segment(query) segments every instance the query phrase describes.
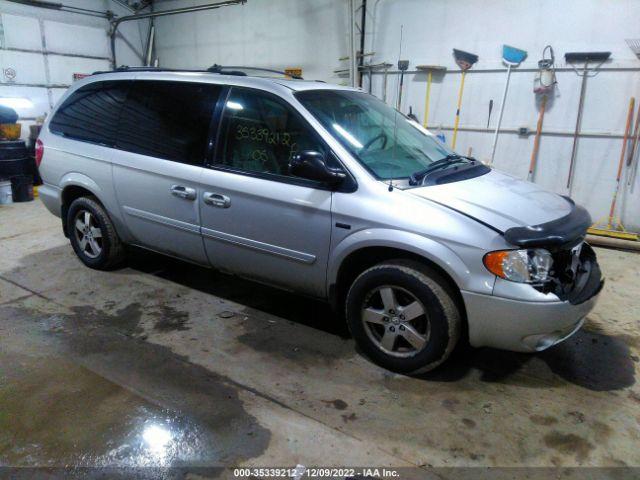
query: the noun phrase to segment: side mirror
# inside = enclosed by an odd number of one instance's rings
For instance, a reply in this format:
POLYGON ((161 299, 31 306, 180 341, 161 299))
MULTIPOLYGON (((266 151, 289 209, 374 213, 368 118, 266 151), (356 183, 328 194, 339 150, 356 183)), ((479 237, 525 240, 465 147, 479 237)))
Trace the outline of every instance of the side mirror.
POLYGON ((327 166, 324 155, 320 152, 308 150, 295 155, 290 162, 289 167, 289 172, 295 176, 311 180, 322 182, 331 185, 337 185, 346 178, 346 174, 342 171, 337 169, 333 169, 327 166))

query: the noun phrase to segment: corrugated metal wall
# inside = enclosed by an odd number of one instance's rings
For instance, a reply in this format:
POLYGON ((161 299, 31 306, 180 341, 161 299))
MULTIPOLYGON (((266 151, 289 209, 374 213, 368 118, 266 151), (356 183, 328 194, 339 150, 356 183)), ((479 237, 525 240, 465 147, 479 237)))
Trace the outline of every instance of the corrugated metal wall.
MULTIPOLYGON (((544 131, 554 130, 560 134, 542 136, 536 182, 550 190, 570 195, 587 207, 595 220, 607 214, 613 192, 629 98, 633 95, 640 101, 640 63, 626 43, 625 38, 639 38, 640 0, 518 0, 368 0, 366 52, 373 52, 365 61, 397 64, 400 46, 400 27, 404 26, 402 58, 410 61, 410 71, 420 64, 444 65, 450 69, 445 76, 436 76, 431 90, 430 125, 435 131, 440 123, 445 128, 453 124, 460 78, 459 70, 452 56, 452 49, 457 48, 479 54, 480 60, 467 77, 461 114, 461 126, 477 130, 459 132, 456 150, 466 154, 471 147, 473 156, 485 160, 491 155, 492 131, 497 121, 505 75, 500 52, 504 43, 528 50, 529 58, 512 76, 502 127, 513 130, 524 126, 535 133, 538 111, 533 89, 534 70, 546 44, 554 45, 558 66, 564 66, 564 53, 570 51, 611 50, 613 60, 604 67, 618 69, 604 71, 588 81, 582 126, 584 132, 599 133, 601 137, 587 136, 580 139, 573 188, 570 192, 566 186, 581 80, 572 70, 558 72, 559 85, 545 115, 544 131), (492 98, 494 105, 489 131, 477 131, 487 127, 488 103, 492 98)), ((200 67, 216 62, 268 66, 298 65, 304 67, 304 76, 341 84, 347 80, 332 73, 337 68, 348 68, 337 58, 348 55, 347 0, 251 0, 247 5, 158 21, 158 55, 162 65, 200 67)), ((526 178, 534 139, 534 134, 503 133, 499 138, 494 166, 519 177, 526 178)), ((409 73, 405 78, 402 111, 407 113, 410 107, 421 121, 424 114, 426 74, 409 73)), ((621 193, 618 213, 630 228, 640 231, 640 175, 633 194, 621 193)), ((387 92, 388 103, 396 104, 398 75, 389 75, 387 92)), ((374 75, 372 93, 382 97, 382 75, 374 75)), ((162 3, 163 8, 206 2, 185 0, 162 3)), ((447 140, 451 142, 452 132, 445 130, 447 140)))
MULTIPOLYGON (((29 136, 29 126, 35 122, 35 118, 48 113, 72 82, 74 73, 89 74, 95 71, 110 69, 110 52, 108 32, 109 24, 107 20, 65 12, 59 12, 0 1, 0 97, 24 98, 30 101, 32 106, 17 109, 23 127, 22 138, 29 136)), ((136 65, 142 64, 137 55, 142 53, 147 24, 146 20, 138 25, 134 22, 123 26, 120 33, 126 36, 126 42, 121 39, 116 42, 121 63, 136 65)), ((109 0, 79 2, 74 5, 103 10, 111 9, 122 15, 130 13, 109 0)), ((75 3, 67 0, 66 5, 75 3)))

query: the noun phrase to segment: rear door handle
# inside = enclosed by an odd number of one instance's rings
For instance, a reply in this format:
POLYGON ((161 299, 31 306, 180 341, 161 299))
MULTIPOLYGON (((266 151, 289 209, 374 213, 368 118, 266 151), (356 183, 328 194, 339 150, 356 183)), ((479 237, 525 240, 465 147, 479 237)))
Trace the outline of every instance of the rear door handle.
POLYGON ((170 189, 171 194, 177 197, 189 200, 194 200, 196 197, 196 189, 179 185, 172 185, 170 189))
POLYGON ((205 204, 220 208, 229 208, 231 204, 231 201, 229 197, 221 194, 214 193, 208 192, 203 193, 203 199, 205 204))

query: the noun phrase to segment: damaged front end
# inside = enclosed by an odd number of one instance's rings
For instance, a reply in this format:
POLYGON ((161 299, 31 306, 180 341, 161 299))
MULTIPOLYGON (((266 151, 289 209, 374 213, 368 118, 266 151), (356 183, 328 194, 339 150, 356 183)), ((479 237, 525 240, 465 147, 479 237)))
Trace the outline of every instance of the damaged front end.
POLYGON ((552 261, 545 281, 530 284, 535 288, 544 293, 554 293, 561 301, 567 301, 574 305, 580 304, 590 299, 599 293, 604 285, 604 281, 594 252, 590 245, 584 241, 587 230, 591 224, 591 217, 583 207, 578 206, 571 200, 567 198, 573 208, 568 215, 553 221, 538 225, 512 228, 505 232, 504 237, 510 243, 526 249, 543 249, 549 252, 552 261))

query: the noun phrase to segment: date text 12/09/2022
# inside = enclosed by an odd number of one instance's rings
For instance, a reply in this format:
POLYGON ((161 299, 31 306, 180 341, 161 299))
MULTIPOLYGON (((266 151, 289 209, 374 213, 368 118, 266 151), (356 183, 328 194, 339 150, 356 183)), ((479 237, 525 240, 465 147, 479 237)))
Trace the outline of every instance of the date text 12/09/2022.
POLYGON ((279 468, 237 468, 232 471, 235 478, 247 478, 251 477, 266 478, 291 478, 295 480, 299 480, 305 478, 342 478, 346 479, 351 478, 395 478, 399 477, 399 472, 395 469, 371 467, 351 468, 313 467, 306 467, 302 465, 298 465, 294 468, 289 467, 279 468))

